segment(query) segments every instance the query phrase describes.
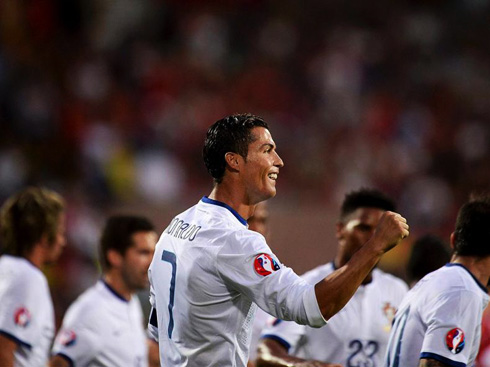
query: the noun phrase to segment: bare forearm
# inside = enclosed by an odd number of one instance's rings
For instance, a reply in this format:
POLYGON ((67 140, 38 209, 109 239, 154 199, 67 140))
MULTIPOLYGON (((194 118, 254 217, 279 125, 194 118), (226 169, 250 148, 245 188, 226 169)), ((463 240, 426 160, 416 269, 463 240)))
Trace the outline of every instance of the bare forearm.
POLYGON ((5 336, 0 334, 0 366, 4 367, 13 367, 14 365, 14 353, 16 349, 18 346, 14 341, 9 338, 5 336))
POLYGON ((421 359, 419 365, 419 367, 450 367, 449 365, 433 359, 421 359))
POLYGON ((329 275, 328 277, 316 284, 315 288, 316 298, 322 314, 327 320, 341 310, 354 294, 363 281, 380 259, 383 252, 375 251, 369 246, 365 245, 355 253, 352 257, 346 264, 329 275))

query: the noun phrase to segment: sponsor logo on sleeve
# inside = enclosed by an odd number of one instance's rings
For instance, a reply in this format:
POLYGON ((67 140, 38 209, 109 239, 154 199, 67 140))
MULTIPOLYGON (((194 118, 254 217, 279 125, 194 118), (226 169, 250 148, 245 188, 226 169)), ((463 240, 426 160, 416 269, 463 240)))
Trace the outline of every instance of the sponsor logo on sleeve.
POLYGON ((464 348, 465 346, 465 335, 463 331, 459 328, 452 328, 446 335, 446 343, 447 347, 451 353, 456 354, 460 353, 464 348))
POLYGON ((21 327, 25 327, 29 324, 31 319, 31 315, 28 309, 24 307, 19 307, 14 313, 14 321, 16 325, 21 327))
POLYGON ((266 276, 280 269, 280 267, 276 261, 268 254, 263 253, 256 256, 254 262, 254 268, 257 273, 262 276, 266 276))
POLYGON ((77 337, 75 332, 71 330, 62 330, 58 338, 58 342, 64 346, 68 347, 73 346, 76 342, 77 337))

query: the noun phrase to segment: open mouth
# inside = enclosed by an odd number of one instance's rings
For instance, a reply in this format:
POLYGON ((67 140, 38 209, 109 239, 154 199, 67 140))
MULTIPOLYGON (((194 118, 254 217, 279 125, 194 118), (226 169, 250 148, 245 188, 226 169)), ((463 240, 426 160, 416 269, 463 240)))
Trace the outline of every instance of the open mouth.
POLYGON ((271 180, 276 181, 278 177, 278 173, 269 173, 268 176, 271 180))

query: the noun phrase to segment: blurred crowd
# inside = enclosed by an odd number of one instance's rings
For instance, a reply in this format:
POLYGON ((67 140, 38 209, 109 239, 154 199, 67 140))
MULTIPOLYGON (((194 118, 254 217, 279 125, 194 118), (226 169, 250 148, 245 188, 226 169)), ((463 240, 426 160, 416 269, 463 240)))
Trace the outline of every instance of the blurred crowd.
POLYGON ((192 203, 210 191, 211 182, 202 162, 201 150, 206 127, 223 116, 237 112, 251 112, 267 119, 285 164, 279 179, 278 205, 303 207, 314 206, 336 208, 346 191, 363 186, 377 187, 398 199, 399 209, 414 228, 447 237, 459 207, 471 192, 490 188, 490 26, 488 22, 489 0, 348 1, 196 0, 4 0, 0 2, 0 202, 15 191, 30 184, 43 185, 56 189, 67 199, 69 245, 60 264, 64 277, 51 277, 55 287, 61 289, 57 305, 61 309, 96 278, 95 250, 104 214, 122 203, 128 208, 145 206, 154 208, 192 203))

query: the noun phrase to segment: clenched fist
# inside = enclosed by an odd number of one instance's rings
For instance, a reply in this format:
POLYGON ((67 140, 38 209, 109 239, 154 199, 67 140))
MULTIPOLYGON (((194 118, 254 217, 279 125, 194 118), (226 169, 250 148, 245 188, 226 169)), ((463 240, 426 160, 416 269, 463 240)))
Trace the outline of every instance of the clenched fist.
POLYGON ((382 216, 377 226, 373 235, 373 241, 369 241, 374 242, 375 246, 379 246, 378 249, 383 252, 386 252, 394 247, 403 239, 409 235, 409 227, 406 219, 399 214, 391 211, 386 211, 382 216))

